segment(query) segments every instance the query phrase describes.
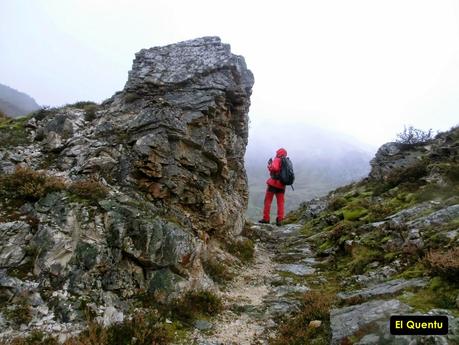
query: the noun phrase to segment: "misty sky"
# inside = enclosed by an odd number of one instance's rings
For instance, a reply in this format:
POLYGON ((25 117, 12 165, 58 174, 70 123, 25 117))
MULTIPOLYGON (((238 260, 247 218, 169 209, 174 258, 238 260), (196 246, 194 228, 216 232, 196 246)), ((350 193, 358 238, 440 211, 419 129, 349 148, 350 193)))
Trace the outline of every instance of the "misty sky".
POLYGON ((275 126, 285 121, 317 125, 341 132, 375 146, 390 140, 408 124, 425 129, 444 130, 459 123, 459 3, 452 0, 338 1, 248 1, 108 0, 0 0, 0 82, 30 94, 41 105, 60 105, 81 100, 102 101, 123 87, 135 53, 141 49, 203 36, 217 35, 232 46, 233 52, 243 55, 256 80, 250 114, 252 131, 262 131, 265 118, 275 126))

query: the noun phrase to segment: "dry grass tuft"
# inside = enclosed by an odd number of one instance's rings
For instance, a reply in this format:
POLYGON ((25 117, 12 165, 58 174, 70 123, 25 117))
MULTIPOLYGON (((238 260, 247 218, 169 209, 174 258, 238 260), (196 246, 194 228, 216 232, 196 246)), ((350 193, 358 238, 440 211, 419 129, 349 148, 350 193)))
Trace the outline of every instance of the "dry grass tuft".
POLYGON ((281 325, 276 338, 270 341, 270 345, 299 345, 312 343, 313 339, 315 344, 329 344, 330 339, 329 318, 329 313, 333 300, 333 296, 324 292, 314 291, 308 291, 303 298, 301 309, 297 315, 289 319, 281 325), (308 328, 308 323, 313 320, 322 320, 322 326, 318 328, 308 328))
POLYGON ((17 167, 14 173, 0 176, 0 196, 15 199, 26 201, 36 201, 50 192, 60 191, 66 188, 65 182, 60 178, 46 175, 46 174, 39 172, 27 167, 17 167))
POLYGON ((98 181, 94 179, 88 179, 86 180, 81 180, 73 182, 69 187, 69 191, 74 194, 82 198, 87 199, 93 201, 98 201, 105 198, 108 193, 108 189, 98 181))
POLYGON ((447 251, 434 250, 430 250, 425 257, 425 261, 427 266, 432 274, 440 276, 450 281, 459 282, 459 247, 456 247, 447 251))

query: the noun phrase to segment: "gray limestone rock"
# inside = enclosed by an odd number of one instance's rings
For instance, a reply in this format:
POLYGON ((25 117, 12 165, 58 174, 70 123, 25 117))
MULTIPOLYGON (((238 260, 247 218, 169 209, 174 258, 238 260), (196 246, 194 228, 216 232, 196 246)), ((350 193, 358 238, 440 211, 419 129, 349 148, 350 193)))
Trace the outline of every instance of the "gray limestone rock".
POLYGON ((414 228, 425 227, 433 225, 439 225, 453 220, 459 217, 459 204, 455 204, 457 205, 452 205, 442 209, 434 212, 428 215, 414 220, 407 223, 410 228, 414 228))
POLYGON ((207 331, 212 329, 213 328, 213 324, 205 320, 197 320, 196 322, 195 320, 194 327, 197 329, 203 331, 207 331))
POLYGON ((315 271, 315 269, 307 265, 301 264, 280 264, 278 265, 277 266, 277 270, 280 271, 285 272, 289 272, 299 276, 305 276, 313 274, 315 271))
POLYGON ((379 284, 362 290, 347 292, 341 292, 337 294, 338 298, 345 300, 349 300, 355 298, 369 298, 381 295, 388 295, 396 293, 410 287, 422 287, 426 285, 427 281, 422 278, 417 278, 408 280, 402 279, 398 279, 379 284))
POLYGON ((26 223, 21 221, 14 221, 16 222, 0 223, 0 268, 14 267, 19 265, 25 257, 26 253, 26 247, 32 237, 32 234, 30 230, 30 226, 26 223))
POLYGON ((407 313, 411 308, 397 300, 375 300, 361 304, 338 309, 331 309, 330 318, 332 333, 332 339, 331 344, 339 344, 342 339, 351 335, 358 331, 362 327, 367 326, 376 321, 383 319, 387 321, 392 314, 401 313, 407 313))
POLYGON ((418 162, 421 156, 421 152, 413 150, 406 150, 405 145, 394 142, 390 142, 381 146, 378 150, 375 156, 370 163, 372 169, 369 175, 372 178, 378 180, 383 180, 389 176, 391 172, 397 169, 404 168, 411 166, 418 162))

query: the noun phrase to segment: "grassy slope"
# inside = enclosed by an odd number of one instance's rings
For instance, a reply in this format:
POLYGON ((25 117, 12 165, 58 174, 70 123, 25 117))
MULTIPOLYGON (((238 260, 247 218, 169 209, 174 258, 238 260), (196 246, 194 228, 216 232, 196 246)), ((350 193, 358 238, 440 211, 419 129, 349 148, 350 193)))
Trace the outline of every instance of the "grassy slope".
MULTIPOLYGON (((368 179, 338 189, 330 193, 327 198, 327 207, 314 218, 305 216, 307 204, 288 215, 287 220, 291 222, 303 222, 303 233, 324 261, 319 266, 320 274, 304 280, 313 290, 334 296, 338 291, 359 289, 363 287, 348 278, 357 275, 368 275, 384 266, 395 267, 398 272, 389 279, 402 278, 426 277, 429 281, 425 288, 410 291, 397 297, 417 310, 423 312, 436 308, 446 309, 459 317, 456 299, 459 294, 459 236, 453 232, 459 228, 459 218, 450 219, 439 225, 427 227, 422 230, 423 246, 401 245, 408 236, 408 227, 404 224, 390 224, 382 229, 370 226, 370 223, 381 221, 402 210, 427 202, 428 207, 413 215, 411 219, 416 219, 451 205, 459 204, 459 162, 457 154, 431 155, 427 153, 421 155, 418 163, 412 167, 393 171, 385 181, 375 181, 368 179)), ((298 319, 294 318, 284 325, 284 330, 273 343, 278 344, 300 344, 302 340, 298 338, 292 340, 291 334, 302 334, 297 324, 298 319), (286 337, 283 333, 291 335, 286 337)), ((453 148, 459 146, 459 127, 449 132, 449 146, 453 148)), ((320 332, 315 336, 308 336, 308 343, 325 344, 329 340, 325 334, 320 332)), ((358 341, 359 336, 349 340, 349 344, 358 341)), ((335 301, 335 306, 343 306, 343 302, 335 301)), ((359 303, 359 300, 347 303, 359 303)))

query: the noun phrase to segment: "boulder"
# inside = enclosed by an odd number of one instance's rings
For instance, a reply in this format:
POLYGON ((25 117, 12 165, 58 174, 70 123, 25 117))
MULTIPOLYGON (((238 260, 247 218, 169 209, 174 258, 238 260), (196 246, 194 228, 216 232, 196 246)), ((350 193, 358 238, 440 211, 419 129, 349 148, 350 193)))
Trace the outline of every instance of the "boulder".
POLYGON ((20 221, 14 221, 16 222, 0 223, 0 268, 18 267, 26 255, 26 247, 32 237, 30 227, 27 223, 20 221))
POLYGON ((374 300, 362 304, 346 307, 339 309, 332 309, 330 315, 330 319, 332 334, 331 344, 340 344, 341 340, 353 334, 363 327, 367 326, 379 320, 383 320, 388 325, 387 321, 391 315, 399 313, 402 314, 409 311, 410 307, 393 298, 392 300, 374 300))

